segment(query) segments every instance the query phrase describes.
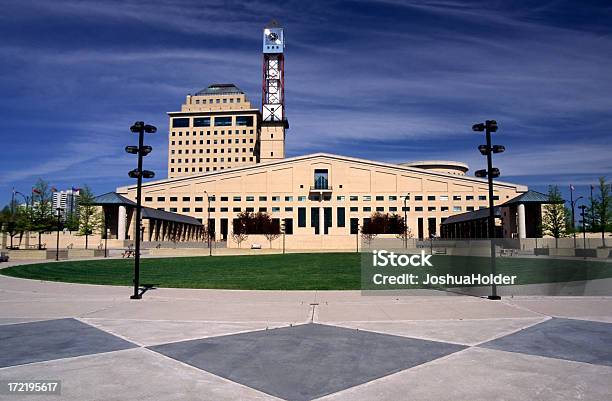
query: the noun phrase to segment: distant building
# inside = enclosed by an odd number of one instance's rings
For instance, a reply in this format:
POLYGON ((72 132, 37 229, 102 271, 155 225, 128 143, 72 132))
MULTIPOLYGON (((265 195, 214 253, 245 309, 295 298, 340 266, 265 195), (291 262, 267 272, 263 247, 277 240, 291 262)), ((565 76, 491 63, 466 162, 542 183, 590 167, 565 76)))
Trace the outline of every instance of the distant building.
POLYGON ((53 192, 52 199, 53 206, 54 212, 58 208, 62 209, 61 213, 64 220, 68 214, 69 215, 78 212, 78 201, 80 190, 75 188, 62 191, 57 191, 53 192))

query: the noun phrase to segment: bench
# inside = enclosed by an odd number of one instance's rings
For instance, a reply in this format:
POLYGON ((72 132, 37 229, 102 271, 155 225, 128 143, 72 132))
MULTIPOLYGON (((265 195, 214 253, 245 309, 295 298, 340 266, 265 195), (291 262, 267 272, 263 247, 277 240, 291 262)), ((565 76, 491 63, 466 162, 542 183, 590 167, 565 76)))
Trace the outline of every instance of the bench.
POLYGON ((437 255, 446 255, 447 253, 446 247, 441 249, 434 249, 432 250, 432 254, 437 255))
POLYGON ((251 247, 251 249, 262 249, 262 248, 261 244, 252 244, 251 247))
POLYGON ((135 252, 132 245, 129 245, 127 249, 122 253, 122 258, 128 258, 133 257, 135 256, 135 252))
POLYGON ((500 251, 500 257, 514 256, 517 254, 517 250, 515 249, 503 249, 503 247, 500 251))

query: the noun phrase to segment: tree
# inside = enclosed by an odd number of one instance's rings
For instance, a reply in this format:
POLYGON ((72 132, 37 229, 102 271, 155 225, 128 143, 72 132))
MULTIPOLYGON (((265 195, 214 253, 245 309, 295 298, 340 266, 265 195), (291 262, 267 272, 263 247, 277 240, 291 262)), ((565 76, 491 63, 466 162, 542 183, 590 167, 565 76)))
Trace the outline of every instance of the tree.
POLYGON ((250 217, 249 212, 241 212, 237 218, 233 220, 232 227, 232 237, 237 244, 240 249, 241 243, 248 238, 248 231, 249 219, 250 217))
POLYGON ((414 237, 413 233, 412 233, 410 228, 405 222, 403 217, 398 217, 400 216, 395 215, 397 220, 397 228, 396 228, 394 233, 398 239, 402 239, 403 243, 407 248, 407 243, 408 239, 410 239, 414 237))
POLYGON ((53 230, 56 226, 56 220, 53 209, 51 192, 48 183, 41 179, 39 179, 32 190, 32 206, 29 217, 32 230, 38 233, 38 249, 42 249, 41 238, 42 233, 53 230))
POLYGON ((601 234, 602 238, 602 246, 606 248, 605 239, 605 232, 612 219, 612 196, 610 190, 610 184, 607 183, 605 177, 599 177, 599 193, 595 205, 594 211, 601 234))
POLYGON ((98 206, 94 205, 95 196, 87 185, 86 185, 80 190, 78 202, 78 217, 79 223, 78 230, 78 235, 85 235, 85 249, 88 249, 88 237, 94 233, 100 231, 103 225, 103 217, 98 206))
POLYGON ((281 235, 280 230, 280 221, 277 219, 271 219, 269 215, 265 215, 268 217, 263 225, 264 229, 264 235, 270 244, 270 248, 272 248, 272 242, 276 239, 281 235))
POLYGON ((0 213, 0 232, 6 233, 10 239, 10 248, 14 248, 14 238, 17 234, 21 234, 28 229, 29 224, 27 212, 23 208, 14 206, 12 210, 10 206, 5 206, 0 213))
POLYGON ((543 233, 551 236, 555 238, 555 247, 558 248, 558 238, 567 236, 568 216, 570 215, 564 205, 564 201, 561 196, 558 186, 549 186, 548 197, 550 202, 543 207, 544 211, 542 222, 543 233))
POLYGON ((388 213, 375 212, 368 220, 367 219, 361 229, 361 235, 363 240, 368 243, 368 247, 375 237, 381 234, 393 234, 398 238, 403 238, 407 235, 412 233, 407 229, 403 217, 396 214, 389 215, 388 213))

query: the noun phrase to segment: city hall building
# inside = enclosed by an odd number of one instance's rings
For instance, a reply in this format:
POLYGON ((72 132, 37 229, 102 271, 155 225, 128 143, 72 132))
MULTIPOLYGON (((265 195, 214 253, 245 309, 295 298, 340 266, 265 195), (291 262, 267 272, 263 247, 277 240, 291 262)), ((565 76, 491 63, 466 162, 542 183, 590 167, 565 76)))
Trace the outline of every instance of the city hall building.
MULTIPOLYGON (((284 30, 274 23, 264 30, 263 50, 264 54, 262 104, 261 109, 255 108, 244 92, 232 84, 217 84, 188 96, 179 111, 169 112, 168 161, 168 179, 144 182, 142 189, 142 203, 150 211, 159 210, 170 221, 173 215, 187 216, 191 226, 200 224, 214 232, 215 241, 225 241, 229 247, 237 246, 231 239, 232 222, 240 212, 266 212, 274 219, 284 222, 287 246, 291 248, 353 248, 359 228, 376 212, 404 215, 410 230, 416 239, 442 235, 455 238, 486 237, 486 232, 478 231, 484 209, 488 207, 488 189, 486 180, 468 176, 468 165, 459 162, 436 160, 394 164, 327 153, 318 153, 285 158, 285 134, 289 127, 284 108, 284 30), (452 216, 452 225, 444 226, 444 222, 452 216)), ((510 202, 527 193, 527 186, 494 181, 494 203, 502 206, 498 214, 499 237, 525 237, 529 214, 537 215, 537 210, 510 202)), ((128 212, 136 198, 136 185, 117 188, 113 203, 118 209, 111 213, 118 221, 114 230, 114 237, 120 239, 130 238, 134 228, 133 213, 128 212)), ((169 240, 173 234, 164 228, 163 220, 144 220, 144 240, 158 241, 169 240)), ((194 233, 202 230, 192 227, 184 229, 194 233)))

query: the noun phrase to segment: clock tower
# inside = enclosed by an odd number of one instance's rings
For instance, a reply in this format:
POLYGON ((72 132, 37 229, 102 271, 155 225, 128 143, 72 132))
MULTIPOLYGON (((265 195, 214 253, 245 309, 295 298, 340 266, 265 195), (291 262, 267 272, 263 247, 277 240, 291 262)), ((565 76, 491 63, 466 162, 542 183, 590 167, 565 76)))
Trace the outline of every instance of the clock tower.
POLYGON ((285 131, 288 127, 288 121, 285 115, 284 86, 284 29, 274 20, 263 29, 263 72, 262 95, 262 121, 259 141, 259 154, 260 162, 266 162, 285 158, 285 131))

